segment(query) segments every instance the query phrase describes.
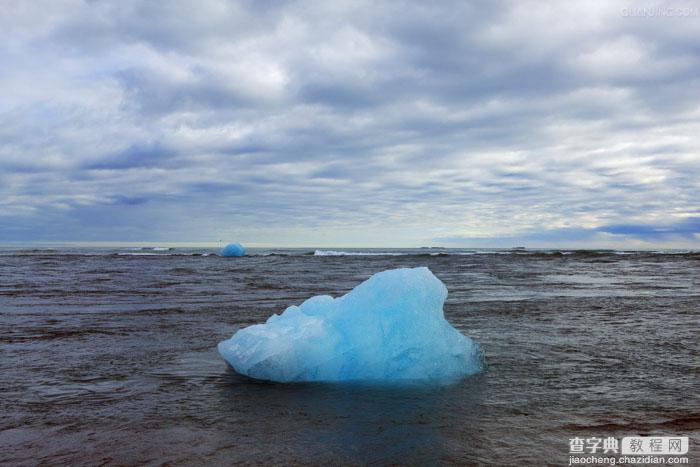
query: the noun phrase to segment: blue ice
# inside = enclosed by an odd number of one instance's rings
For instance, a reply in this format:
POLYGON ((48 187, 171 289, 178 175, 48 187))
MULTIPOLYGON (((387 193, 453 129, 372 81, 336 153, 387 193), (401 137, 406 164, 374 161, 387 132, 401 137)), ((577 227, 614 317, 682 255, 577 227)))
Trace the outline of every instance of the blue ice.
POLYGON ((283 382, 320 381, 384 381, 389 382, 439 380, 454 380, 483 371, 485 365, 480 346, 459 332, 444 319, 443 306, 447 293, 446 286, 425 267, 388 270, 375 274, 342 297, 315 296, 296 306, 290 306, 280 315, 274 314, 263 324, 257 324, 239 330, 229 339, 218 343, 219 354, 239 373, 258 379, 283 382))
POLYGON ((220 251, 219 256, 226 257, 239 257, 245 255, 245 248, 239 243, 232 243, 227 245, 220 251))

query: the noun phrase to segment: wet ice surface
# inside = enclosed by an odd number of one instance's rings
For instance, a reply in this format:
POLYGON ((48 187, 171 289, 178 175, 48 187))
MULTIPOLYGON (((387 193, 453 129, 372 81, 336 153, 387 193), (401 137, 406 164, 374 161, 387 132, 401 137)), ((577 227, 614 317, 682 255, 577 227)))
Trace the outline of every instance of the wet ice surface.
POLYGON ((212 256, 105 256, 61 255, 59 251, 25 255, 5 254, 0 258, 0 389, 0 462, 90 464, 106 461, 117 463, 214 463, 249 462, 308 463, 427 462, 568 464, 568 437, 661 434, 692 436, 690 458, 697 460, 700 437, 700 345, 697 340, 700 318, 700 258, 696 255, 544 255, 248 256, 232 261, 212 256), (231 336, 239 328, 260 322, 286 306, 320 294, 341 295, 378 270, 426 265, 449 287, 445 316, 456 328, 482 345, 489 365, 488 372, 449 386, 437 388, 259 383, 237 375, 217 356, 216 343, 231 336))
POLYGON ((326 295, 317 295, 268 318, 266 322, 240 329, 230 338, 218 344, 219 353, 238 373, 257 379, 280 382, 351 382, 445 384, 484 371, 483 353, 477 343, 460 333, 444 319, 443 307, 448 289, 426 267, 390 269, 376 273, 344 295, 336 298, 326 295))
POLYGON ((231 243, 222 248, 219 253, 219 256, 226 257, 240 257, 245 255, 245 248, 238 243, 231 243))

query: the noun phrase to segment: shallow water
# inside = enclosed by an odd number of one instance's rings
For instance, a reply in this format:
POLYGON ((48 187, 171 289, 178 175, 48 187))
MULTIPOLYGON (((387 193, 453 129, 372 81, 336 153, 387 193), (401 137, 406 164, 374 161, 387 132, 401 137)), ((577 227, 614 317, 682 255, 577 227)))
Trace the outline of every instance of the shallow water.
POLYGON ((690 463, 700 460, 700 253, 651 253, 440 250, 382 250, 393 255, 315 256, 304 251, 255 250, 244 259, 200 255, 206 250, 27 250, 0 249, 0 409, 0 464, 156 464, 305 463, 309 464, 464 463, 568 465, 568 438, 663 434, 691 436, 690 463), (285 385, 257 382, 235 375, 217 354, 214 346, 241 327, 264 321, 268 316, 315 294, 343 294, 375 272, 401 266, 428 266, 450 289, 445 314, 454 326, 483 345, 489 367, 486 373, 445 387, 375 387, 364 385, 285 385))

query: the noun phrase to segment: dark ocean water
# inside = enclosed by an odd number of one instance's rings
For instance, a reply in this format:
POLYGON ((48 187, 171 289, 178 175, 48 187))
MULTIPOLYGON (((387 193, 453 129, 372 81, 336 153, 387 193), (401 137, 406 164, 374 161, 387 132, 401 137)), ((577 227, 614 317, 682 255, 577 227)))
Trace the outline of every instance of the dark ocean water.
POLYGON ((392 255, 315 256, 303 250, 259 250, 241 259, 199 255, 207 250, 20 250, 0 249, 0 463, 33 465, 160 464, 423 464, 568 465, 569 438, 665 434, 691 437, 690 465, 700 461, 700 253, 685 252, 579 252, 440 250, 381 250, 392 255), (445 316, 455 327, 481 344, 488 362, 488 372, 445 387, 379 387, 356 385, 285 385, 252 381, 235 374, 216 353, 216 344, 244 326, 263 321, 272 314, 316 294, 341 295, 377 271, 404 266, 427 266, 449 287, 445 316))

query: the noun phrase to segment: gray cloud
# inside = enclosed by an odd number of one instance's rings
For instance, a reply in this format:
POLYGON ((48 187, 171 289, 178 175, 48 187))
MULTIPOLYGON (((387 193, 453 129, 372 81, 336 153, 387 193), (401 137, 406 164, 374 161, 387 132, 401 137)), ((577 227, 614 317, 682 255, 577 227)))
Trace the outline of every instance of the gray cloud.
POLYGON ((642 235, 640 229, 605 230, 606 226, 680 226, 698 217, 700 163, 699 122, 700 17, 628 17, 621 9, 641 6, 632 2, 573 2, 546 7, 536 2, 449 2, 432 5, 421 2, 229 2, 153 2, 65 1, 12 3, 0 13, 0 58, 6 66, 0 77, 0 241, 75 240, 211 241, 228 236, 247 243, 419 245, 442 239, 502 242, 567 240, 595 244, 632 240, 641 246, 678 241, 685 244, 699 241, 695 232, 674 236, 642 235))

